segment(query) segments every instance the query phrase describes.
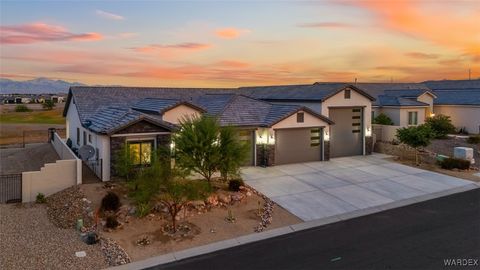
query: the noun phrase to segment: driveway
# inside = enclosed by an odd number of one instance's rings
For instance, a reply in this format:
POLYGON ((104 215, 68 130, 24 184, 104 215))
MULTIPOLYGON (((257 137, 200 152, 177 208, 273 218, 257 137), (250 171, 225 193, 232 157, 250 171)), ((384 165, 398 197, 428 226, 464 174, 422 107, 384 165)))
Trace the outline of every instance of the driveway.
POLYGON ((384 154, 375 154, 370 156, 360 156, 336 158, 326 162, 316 162, 284 165, 266 168, 256 167, 250 167, 242 169, 242 175, 246 183, 270 198, 278 204, 303 220, 308 221, 345 214, 363 209, 376 208, 392 204, 399 201, 413 203, 431 198, 433 194, 458 188, 479 188, 473 182, 388 161, 384 154))

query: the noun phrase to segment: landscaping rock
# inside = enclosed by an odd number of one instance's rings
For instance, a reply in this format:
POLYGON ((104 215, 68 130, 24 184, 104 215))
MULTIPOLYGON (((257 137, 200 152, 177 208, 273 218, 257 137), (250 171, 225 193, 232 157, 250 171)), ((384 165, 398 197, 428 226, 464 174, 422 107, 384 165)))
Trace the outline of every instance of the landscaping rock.
POLYGON ((107 238, 101 238, 100 240, 102 253, 103 252, 109 266, 116 266, 126 264, 131 262, 131 260, 129 256, 123 248, 119 245, 113 239, 107 238))
POLYGON ((237 202, 242 201, 245 197, 246 196, 239 192, 236 193, 231 195, 231 197, 232 201, 237 202))
POLYGON ((93 212, 91 210, 90 202, 85 197, 79 187, 75 186, 74 187, 68 188, 52 195, 47 198, 47 214, 52 223, 61 228, 74 228, 78 219, 83 219, 84 226, 91 226, 93 223, 93 215, 89 215, 89 212, 93 212))
POLYGON ((219 193, 218 196, 218 201, 225 204, 229 204, 231 201, 232 200, 230 195, 222 193, 219 193))
POLYGON ((215 195, 210 195, 205 201, 206 204, 213 206, 217 206, 218 204, 218 197, 215 195))

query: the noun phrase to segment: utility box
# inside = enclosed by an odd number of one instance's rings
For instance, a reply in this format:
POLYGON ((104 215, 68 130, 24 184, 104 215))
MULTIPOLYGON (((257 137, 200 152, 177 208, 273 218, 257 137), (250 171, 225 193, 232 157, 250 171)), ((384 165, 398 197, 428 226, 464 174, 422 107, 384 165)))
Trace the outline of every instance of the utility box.
POLYGON ((463 159, 471 161, 473 160, 473 153, 474 153, 472 148, 464 147, 455 147, 454 150, 454 157, 456 158, 463 159))

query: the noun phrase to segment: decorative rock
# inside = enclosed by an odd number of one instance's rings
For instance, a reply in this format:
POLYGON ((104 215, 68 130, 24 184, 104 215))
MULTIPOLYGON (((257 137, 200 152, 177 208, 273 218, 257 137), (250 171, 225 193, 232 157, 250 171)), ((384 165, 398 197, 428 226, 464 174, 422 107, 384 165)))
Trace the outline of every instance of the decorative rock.
POLYGON ((131 262, 130 258, 123 248, 116 243, 113 239, 107 238, 101 238, 100 241, 101 245, 101 249, 104 254, 106 259, 109 266, 114 266, 126 264, 131 262))
POLYGON ((77 251, 79 252, 75 252, 75 256, 80 258, 85 257, 86 257, 86 252, 84 251, 77 251))
POLYGON ((218 194, 218 198, 219 202, 226 204, 229 204, 231 201, 231 197, 228 195, 223 193, 219 193, 221 194, 218 194))
POLYGON ((246 197, 241 193, 234 193, 236 194, 232 194, 231 197, 232 201, 241 201, 246 197))
POLYGON ((249 190, 247 193, 246 191, 246 196, 252 196, 252 194, 249 190))
POLYGON ((214 206, 218 205, 218 197, 214 195, 210 195, 205 201, 205 203, 210 205, 214 206))

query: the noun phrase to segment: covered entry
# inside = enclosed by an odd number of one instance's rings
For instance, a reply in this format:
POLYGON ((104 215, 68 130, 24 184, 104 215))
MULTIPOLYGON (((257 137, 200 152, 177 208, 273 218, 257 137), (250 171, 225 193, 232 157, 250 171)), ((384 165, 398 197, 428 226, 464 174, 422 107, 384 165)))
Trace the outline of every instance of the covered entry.
POLYGON ((303 128, 281 129, 275 130, 275 164, 279 165, 282 164, 316 161, 322 160, 322 140, 323 128, 317 128, 303 128))
POLYGON ((364 123, 363 116, 363 107, 350 107, 348 108, 329 108, 329 118, 333 120, 336 124, 331 126, 330 147, 330 157, 337 157, 359 155, 363 155, 363 127, 364 123))

